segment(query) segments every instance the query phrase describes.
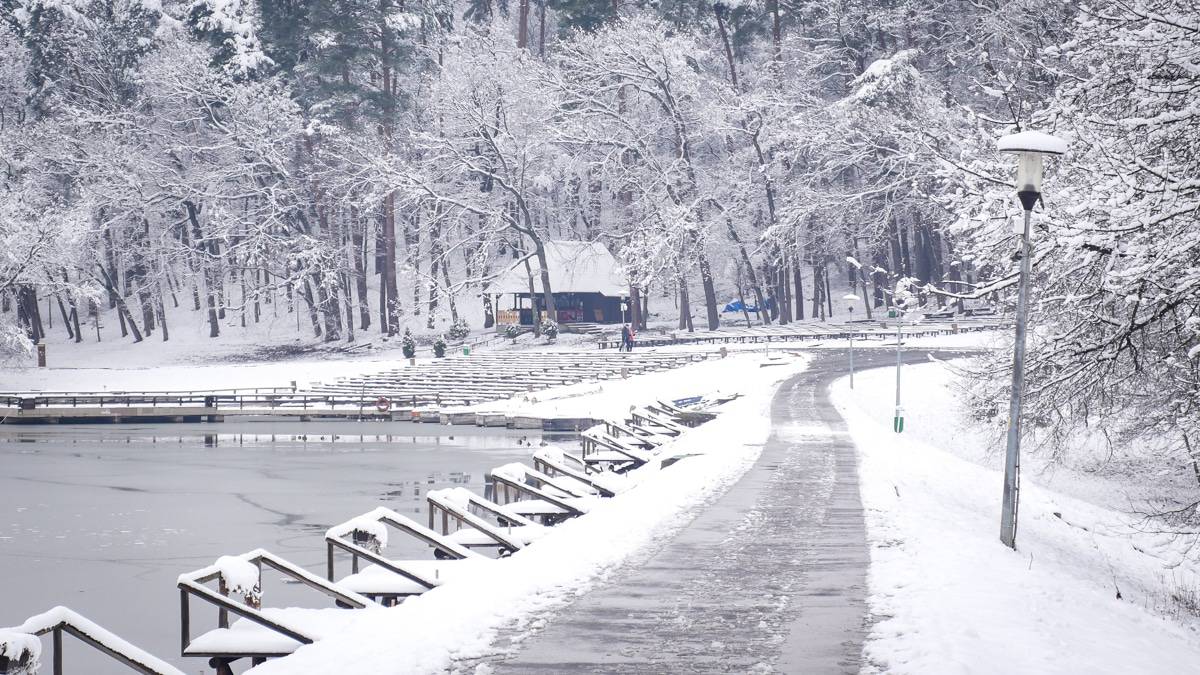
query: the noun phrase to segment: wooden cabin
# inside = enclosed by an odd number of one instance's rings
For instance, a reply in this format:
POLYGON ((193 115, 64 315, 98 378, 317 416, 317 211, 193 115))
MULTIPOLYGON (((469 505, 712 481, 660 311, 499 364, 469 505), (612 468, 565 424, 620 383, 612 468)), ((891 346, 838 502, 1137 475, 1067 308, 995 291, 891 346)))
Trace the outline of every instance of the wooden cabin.
MULTIPOLYGON (((628 308, 624 306, 628 293, 628 285, 620 273, 617 261, 602 243, 596 242, 558 240, 546 242, 545 249, 557 314, 556 321, 561 324, 579 323, 616 324, 628 320, 628 308)), ((538 264, 535 258, 530 258, 528 271, 520 259, 491 283, 487 292, 493 294, 497 327, 509 324, 533 325, 535 318, 545 318, 545 305, 538 264), (530 295, 530 272, 532 272, 534 293, 530 295)))

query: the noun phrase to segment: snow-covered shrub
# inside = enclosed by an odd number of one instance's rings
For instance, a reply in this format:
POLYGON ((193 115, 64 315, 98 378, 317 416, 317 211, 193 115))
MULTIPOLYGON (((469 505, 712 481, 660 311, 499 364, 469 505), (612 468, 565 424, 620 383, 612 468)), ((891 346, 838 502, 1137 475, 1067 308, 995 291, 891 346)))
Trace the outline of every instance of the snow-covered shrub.
POLYGON ((463 341, 469 334, 470 330, 466 322, 461 319, 457 319, 451 326, 446 333, 446 337, 453 341, 463 341))
POLYGON ((381 521, 370 517, 360 516, 349 522, 352 528, 352 538, 355 543, 375 553, 381 553, 388 543, 388 529, 381 521))
POLYGON ((219 571, 226 590, 231 594, 242 597, 247 604, 256 607, 261 606, 261 590, 259 569, 252 563, 243 558, 234 556, 223 556, 217 559, 215 566, 219 571))
POLYGON ((13 360, 28 359, 33 353, 33 343, 21 329, 13 324, 4 322, 4 317, 0 314, 0 360, 9 359, 13 360))
POLYGON ((513 324, 509 324, 505 326, 504 333, 505 337, 514 340, 520 335, 521 331, 520 326, 513 324))
POLYGON ((402 352, 406 358, 414 358, 416 351, 416 343, 409 329, 406 328, 402 340, 402 352))
POLYGON ((559 326, 557 322, 548 318, 543 320, 540 327, 542 334, 552 341, 557 338, 559 331, 559 326))
POLYGON ((435 341, 432 346, 435 357, 439 358, 443 358, 445 355, 447 344, 443 337, 439 336, 435 341))
POLYGON ((8 661, 8 668, 5 672, 11 675, 32 675, 40 670, 41 641, 35 636, 7 630, 0 630, 0 658, 8 661))

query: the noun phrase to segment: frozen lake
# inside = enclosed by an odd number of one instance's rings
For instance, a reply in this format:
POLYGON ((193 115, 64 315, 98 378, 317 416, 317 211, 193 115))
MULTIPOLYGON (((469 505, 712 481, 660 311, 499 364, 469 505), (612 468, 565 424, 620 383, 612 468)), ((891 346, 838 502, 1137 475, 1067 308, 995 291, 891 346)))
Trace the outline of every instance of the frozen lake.
MULTIPOLYGON (((67 605, 190 673, 209 672, 203 659, 180 659, 178 574, 210 564, 218 557, 262 547, 325 576, 323 533, 328 527, 382 504, 426 522, 425 491, 461 485, 482 492, 485 471, 502 463, 525 459, 544 436, 541 432, 380 422, 240 422, 217 424, 29 427, 0 427, 0 626, 10 626, 55 605, 67 605)), ((99 660, 92 651, 69 637, 64 640, 67 672, 128 673, 117 662, 99 660)), ((215 610, 192 600, 193 635, 215 626, 215 610)), ((267 584, 265 600, 272 605, 279 585, 267 584)))

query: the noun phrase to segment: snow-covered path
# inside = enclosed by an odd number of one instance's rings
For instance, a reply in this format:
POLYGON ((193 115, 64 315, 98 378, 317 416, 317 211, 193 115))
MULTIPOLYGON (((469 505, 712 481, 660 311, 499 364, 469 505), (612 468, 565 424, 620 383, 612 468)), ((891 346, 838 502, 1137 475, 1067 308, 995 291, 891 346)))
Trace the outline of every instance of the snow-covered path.
MULTIPOLYGON (((670 542, 633 560, 610 577, 610 584, 586 595, 557 617, 511 660, 497 668, 500 673, 555 672, 858 672, 864 629, 867 552, 854 449, 841 417, 828 400, 828 383, 846 372, 846 355, 838 351, 815 359, 808 370, 783 384, 772 404, 773 433, 755 466, 670 542)), ((885 365, 895 357, 886 354, 858 355, 856 366, 885 365)), ((926 352, 909 352, 905 361, 925 361, 926 352)))

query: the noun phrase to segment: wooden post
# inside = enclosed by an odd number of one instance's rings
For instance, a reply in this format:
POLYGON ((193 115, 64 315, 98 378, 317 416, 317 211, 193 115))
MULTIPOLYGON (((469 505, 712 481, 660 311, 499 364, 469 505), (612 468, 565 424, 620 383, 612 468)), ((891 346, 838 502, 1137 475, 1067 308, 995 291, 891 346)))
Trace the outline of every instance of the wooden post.
POLYGON ((332 582, 334 579, 335 572, 334 567, 334 545, 327 542, 327 579, 332 582))
POLYGON ((181 640, 181 654, 185 651, 190 641, 190 601, 189 594, 186 590, 180 589, 180 618, 181 640))
POLYGON ((53 671, 54 675, 63 675, 62 629, 61 625, 54 628, 52 641, 54 654, 53 659, 53 671))
MULTIPOLYGON (((219 609, 218 622, 218 628, 229 628, 228 610, 223 607, 219 609)), ((219 580, 219 593, 223 596, 228 597, 228 589, 223 575, 219 580)))

